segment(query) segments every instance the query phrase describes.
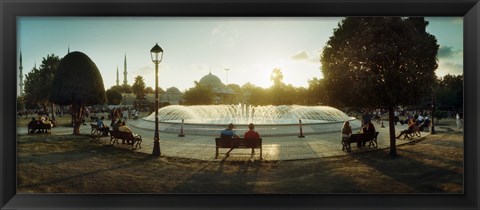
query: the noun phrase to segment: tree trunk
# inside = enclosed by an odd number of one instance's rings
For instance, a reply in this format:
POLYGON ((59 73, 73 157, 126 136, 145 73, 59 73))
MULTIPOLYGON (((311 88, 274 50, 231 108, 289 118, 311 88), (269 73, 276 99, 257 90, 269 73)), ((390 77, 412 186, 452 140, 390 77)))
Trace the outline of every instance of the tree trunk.
POLYGON ((74 127, 74 121, 75 109, 73 104, 70 108, 71 118, 71 124, 70 122, 71 127, 74 127))
POLYGON ((395 132, 394 117, 394 110, 393 106, 389 106, 388 108, 389 114, 389 125, 390 143, 390 156, 393 158, 397 157, 395 132))
POLYGON ((54 107, 54 103, 51 103, 51 109, 52 113, 50 114, 52 114, 52 118, 51 118, 54 122, 55 120, 55 114, 54 107))
POLYGON ((80 133, 80 125, 82 124, 82 120, 83 106, 78 105, 74 104, 76 105, 73 105, 74 114, 72 115, 73 119, 73 134, 75 135, 79 135, 80 133))

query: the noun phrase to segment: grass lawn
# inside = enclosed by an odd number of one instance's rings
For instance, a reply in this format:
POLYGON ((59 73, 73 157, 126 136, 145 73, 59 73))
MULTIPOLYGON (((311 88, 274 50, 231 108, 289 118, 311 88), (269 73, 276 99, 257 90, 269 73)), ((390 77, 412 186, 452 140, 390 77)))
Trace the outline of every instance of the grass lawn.
POLYGON ((87 135, 51 135, 45 134, 19 135, 17 139, 18 160, 17 169, 17 192, 22 193, 229 193, 463 193, 464 158, 463 141, 463 133, 442 131, 411 143, 397 147, 398 157, 392 160, 388 154, 388 149, 371 152, 351 154, 343 156, 305 160, 240 162, 228 161, 223 162, 194 160, 165 157, 155 158, 148 154, 91 142, 92 138, 87 135))

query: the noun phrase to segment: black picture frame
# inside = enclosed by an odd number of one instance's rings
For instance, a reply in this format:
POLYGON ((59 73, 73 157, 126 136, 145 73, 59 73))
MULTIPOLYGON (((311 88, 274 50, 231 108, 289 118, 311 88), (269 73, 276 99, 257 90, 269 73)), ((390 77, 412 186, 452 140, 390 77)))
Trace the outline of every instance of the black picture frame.
POLYGON ((480 4, 478 0, 417 0, 413 1, 347 0, 338 1, 328 0, 302 0, 298 1, 274 0, 269 1, 235 0, 169 0, 157 1, 111 0, 89 1, 70 0, 56 1, 45 0, 31 1, 14 1, 0 0, 1 25, 0 76, 0 161, 1 180, 0 205, 2 209, 163 209, 348 209, 479 209, 479 151, 479 104, 480 22, 480 4), (465 161, 464 169, 465 173, 464 194, 295 194, 291 195, 287 194, 260 195, 254 194, 16 194, 16 108, 16 54, 16 18, 20 16, 184 16, 193 17, 200 16, 237 17, 256 16, 420 16, 464 16, 464 91, 465 131, 464 135, 465 161))

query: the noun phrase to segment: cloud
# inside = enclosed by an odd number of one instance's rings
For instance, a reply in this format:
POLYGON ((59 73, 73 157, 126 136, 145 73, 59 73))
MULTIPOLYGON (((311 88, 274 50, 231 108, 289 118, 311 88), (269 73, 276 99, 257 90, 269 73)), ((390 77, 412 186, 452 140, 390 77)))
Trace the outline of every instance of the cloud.
POLYGON ((152 73, 156 69, 154 69, 155 67, 150 64, 146 64, 142 66, 132 72, 132 73, 140 75, 147 75, 152 73))
POLYGON ((226 36, 228 33, 224 27, 222 26, 224 25, 220 25, 216 26, 216 27, 212 29, 211 34, 214 35, 226 36))
POLYGON ((461 50, 453 50, 453 47, 447 46, 440 46, 439 50, 438 51, 438 57, 441 58, 451 58, 457 56, 461 56, 463 55, 463 51, 461 50))
POLYGON ((437 76, 443 76, 447 74, 452 74, 454 75, 463 74, 464 69, 463 62, 463 50, 456 50, 452 47, 448 46, 440 46, 438 53, 439 63, 437 64, 439 64, 438 68, 436 72, 437 76))
MULTIPOLYGON (((131 71, 129 69, 128 73, 130 77, 131 75, 135 77, 138 75, 139 75, 145 78, 155 76, 155 65, 152 63, 147 63, 131 71)), ((169 65, 164 63, 160 63, 158 68, 160 73, 159 74, 170 71, 171 69, 169 65)), ((120 76, 121 77, 123 78, 123 71, 119 72, 120 76)))
POLYGON ((230 26, 226 26, 222 24, 215 26, 211 31, 211 35, 215 38, 210 41, 211 46, 212 45, 217 45, 221 42, 224 46, 231 47, 235 47, 236 45, 237 39, 239 32, 234 28, 230 26))
POLYGON ((318 64, 319 62, 319 53, 316 52, 314 56, 310 56, 308 52, 304 50, 301 50, 290 57, 290 59, 294 60, 295 61, 302 61, 311 63, 315 63, 318 64))
POLYGON ((299 60, 301 61, 305 60, 309 60, 309 56, 306 51, 303 50, 303 51, 298 52, 295 54, 291 56, 291 59, 295 60, 299 60))
POLYGON ((452 62, 447 61, 443 62, 440 62, 439 65, 437 72, 438 77, 439 76, 443 76, 447 74, 451 74, 456 75, 463 74, 464 68, 463 64, 452 62))

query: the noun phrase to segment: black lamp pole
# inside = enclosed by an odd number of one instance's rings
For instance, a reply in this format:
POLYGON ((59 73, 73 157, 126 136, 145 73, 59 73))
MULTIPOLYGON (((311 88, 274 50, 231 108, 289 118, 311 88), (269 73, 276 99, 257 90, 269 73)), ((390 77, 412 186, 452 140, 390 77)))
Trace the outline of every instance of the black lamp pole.
POLYGON ((160 146, 160 141, 158 125, 158 107, 159 109, 158 101, 159 103, 158 94, 158 65, 161 61, 163 56, 163 50, 157 43, 151 50, 151 55, 152 61, 155 65, 155 126, 154 141, 154 145, 152 154, 157 157, 161 157, 160 146))
POLYGON ((432 90, 432 112, 431 117, 432 117, 431 121, 432 125, 431 126, 431 134, 435 134, 434 118, 435 112, 435 93, 433 89, 432 90))

